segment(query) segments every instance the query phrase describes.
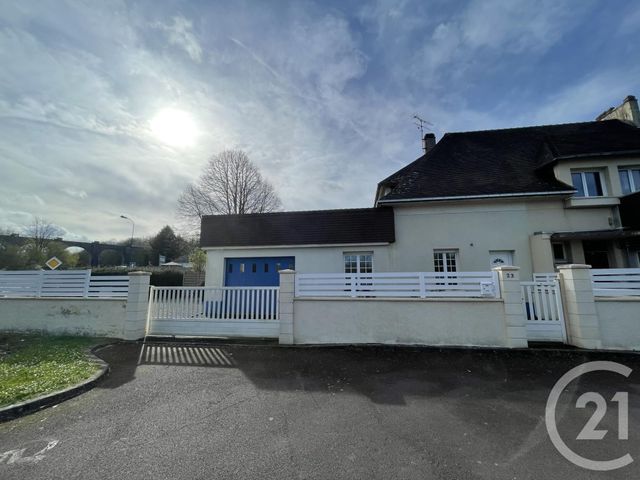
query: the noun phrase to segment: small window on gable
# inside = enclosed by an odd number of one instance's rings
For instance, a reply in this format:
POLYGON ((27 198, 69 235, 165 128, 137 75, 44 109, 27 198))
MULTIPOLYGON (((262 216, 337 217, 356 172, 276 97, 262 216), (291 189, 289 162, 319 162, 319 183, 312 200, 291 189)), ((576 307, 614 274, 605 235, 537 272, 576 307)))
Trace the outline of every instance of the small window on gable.
POLYGON ((229 273, 233 273, 233 264, 229 262, 227 266, 227 272, 229 273))
POLYGON ((602 174, 598 171, 575 171, 571 173, 573 186, 576 188, 576 196, 581 197, 591 197, 606 196, 606 191, 602 179, 602 174))
POLYGON ((252 273, 256 273, 257 271, 257 265, 258 264, 254 263, 252 265, 252 273))
POLYGON ((244 273, 245 271, 245 265, 244 263, 240 263, 240 273, 244 273))
POLYGON ((266 263, 264 265, 264 273, 268 273, 269 271, 269 265, 270 264, 266 263))

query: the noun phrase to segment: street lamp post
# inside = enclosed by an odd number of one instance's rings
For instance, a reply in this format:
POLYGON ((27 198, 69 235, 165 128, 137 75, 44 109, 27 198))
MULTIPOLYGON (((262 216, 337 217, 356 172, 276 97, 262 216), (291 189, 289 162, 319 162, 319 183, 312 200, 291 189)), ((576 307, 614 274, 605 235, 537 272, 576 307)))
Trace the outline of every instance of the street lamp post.
POLYGON ((125 219, 131 222, 132 224, 132 229, 130 243, 129 262, 131 265, 133 253, 133 242, 135 227, 135 222, 130 218, 124 215, 120 215, 120 218, 125 219))

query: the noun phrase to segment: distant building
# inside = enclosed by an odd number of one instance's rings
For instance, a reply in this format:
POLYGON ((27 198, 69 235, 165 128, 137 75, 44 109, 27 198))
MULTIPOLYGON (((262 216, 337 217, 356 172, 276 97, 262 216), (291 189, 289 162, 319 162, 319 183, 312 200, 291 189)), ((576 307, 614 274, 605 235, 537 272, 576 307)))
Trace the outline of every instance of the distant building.
POLYGON ((640 112, 637 100, 635 96, 629 95, 624 100, 622 104, 617 107, 612 107, 599 115, 596 120, 600 121, 603 120, 616 119, 629 122, 635 126, 640 128, 640 112))

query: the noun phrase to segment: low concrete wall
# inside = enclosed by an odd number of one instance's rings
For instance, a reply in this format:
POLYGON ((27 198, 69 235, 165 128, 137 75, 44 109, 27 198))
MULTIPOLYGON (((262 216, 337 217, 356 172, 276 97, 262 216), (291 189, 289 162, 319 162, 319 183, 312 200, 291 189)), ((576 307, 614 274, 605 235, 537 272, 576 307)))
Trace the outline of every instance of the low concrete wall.
POLYGON ((508 346, 503 300, 497 299, 438 299, 294 298, 293 342, 297 344, 361 344, 365 343, 470 346, 508 346))
POLYGON ((126 299, 48 298, 1 298, 0 303, 0 330, 5 331, 39 332, 53 334, 67 334, 123 338, 126 318, 126 299))
POLYGON ((640 298, 634 297, 626 297, 608 298, 596 297, 595 300, 596 309, 599 321, 600 335, 602 348, 607 349, 640 350, 640 298))

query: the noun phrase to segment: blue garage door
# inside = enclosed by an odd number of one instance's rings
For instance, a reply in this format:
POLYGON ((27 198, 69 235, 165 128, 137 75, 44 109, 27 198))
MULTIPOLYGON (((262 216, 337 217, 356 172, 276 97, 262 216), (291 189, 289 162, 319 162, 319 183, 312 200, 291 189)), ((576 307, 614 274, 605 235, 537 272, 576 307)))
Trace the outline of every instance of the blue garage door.
POLYGON ((279 270, 284 269, 295 269, 295 257, 256 257, 252 258, 225 258, 225 286, 279 286, 279 270))

